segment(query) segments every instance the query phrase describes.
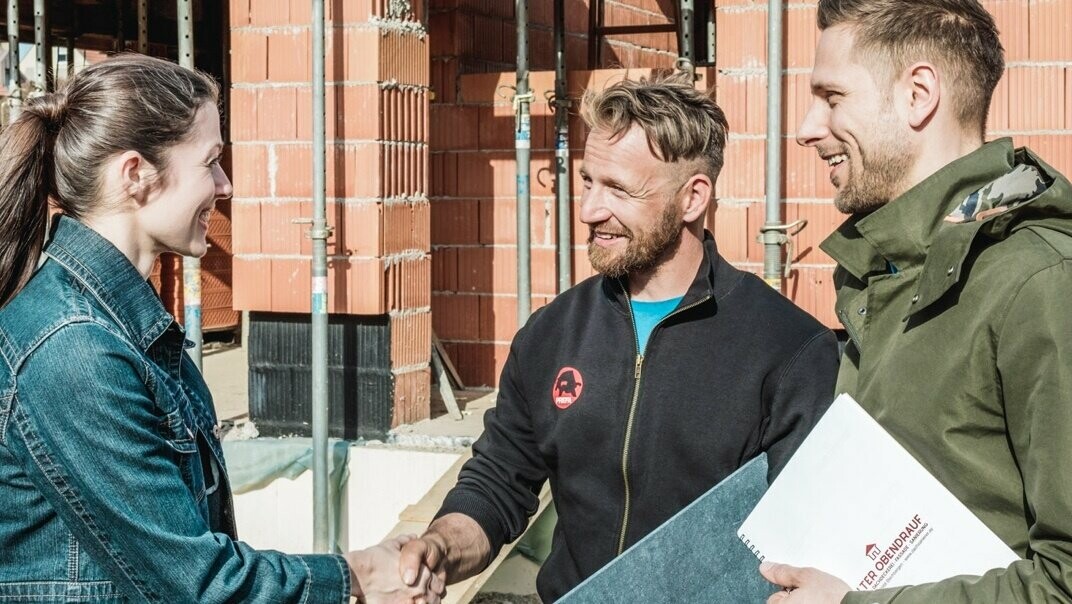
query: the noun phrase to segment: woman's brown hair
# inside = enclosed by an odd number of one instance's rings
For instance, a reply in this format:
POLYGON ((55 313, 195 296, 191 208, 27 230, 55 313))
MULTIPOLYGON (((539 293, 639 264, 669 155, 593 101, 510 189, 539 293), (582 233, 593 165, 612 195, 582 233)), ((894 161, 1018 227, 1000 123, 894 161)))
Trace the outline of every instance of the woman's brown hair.
POLYGON ((125 53, 91 66, 73 76, 60 91, 34 98, 24 105, 21 115, 0 134, 0 305, 6 305, 34 274, 43 247, 50 203, 65 214, 76 219, 86 216, 105 203, 100 194, 101 166, 106 159, 126 151, 137 151, 163 175, 167 168, 166 151, 189 135, 196 112, 205 104, 218 102, 218 86, 210 76, 160 59, 125 53))

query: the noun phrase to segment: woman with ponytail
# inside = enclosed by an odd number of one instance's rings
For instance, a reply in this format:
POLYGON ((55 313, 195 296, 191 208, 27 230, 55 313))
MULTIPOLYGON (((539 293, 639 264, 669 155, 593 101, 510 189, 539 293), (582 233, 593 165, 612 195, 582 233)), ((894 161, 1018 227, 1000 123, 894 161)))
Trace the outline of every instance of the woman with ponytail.
POLYGON ((231 184, 218 163, 222 152, 216 83, 204 74, 141 55, 122 55, 85 69, 70 80, 63 91, 30 100, 19 118, 0 134, 0 601, 49 602, 348 602, 351 595, 368 602, 437 601, 443 582, 424 571, 416 589, 400 584, 398 566, 399 540, 345 555, 293 555, 255 550, 237 540, 229 487, 210 394, 198 370, 186 354, 184 332, 164 308, 146 280, 157 256, 165 251, 196 257, 205 254, 208 217, 216 201, 231 196, 231 184))

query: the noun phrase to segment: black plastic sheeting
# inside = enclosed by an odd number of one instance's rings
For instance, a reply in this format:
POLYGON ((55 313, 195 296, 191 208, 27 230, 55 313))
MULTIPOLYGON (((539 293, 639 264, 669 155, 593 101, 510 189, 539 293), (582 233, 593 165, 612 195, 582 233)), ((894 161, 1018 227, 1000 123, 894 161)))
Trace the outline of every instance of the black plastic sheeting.
MULTIPOLYGON (((388 316, 330 315, 328 330, 328 369, 329 435, 336 438, 355 439, 381 439, 391 427, 394 387, 394 381, 390 366, 390 329, 388 316)), ((250 417, 260 434, 267 436, 311 436, 311 328, 309 315, 268 313, 251 313, 249 323, 249 379, 250 417)))

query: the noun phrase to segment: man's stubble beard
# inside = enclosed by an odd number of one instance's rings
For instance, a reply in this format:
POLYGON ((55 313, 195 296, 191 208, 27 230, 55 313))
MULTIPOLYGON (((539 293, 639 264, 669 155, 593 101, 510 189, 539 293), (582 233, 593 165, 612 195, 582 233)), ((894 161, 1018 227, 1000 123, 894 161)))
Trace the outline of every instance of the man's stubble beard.
POLYGON ((905 180, 914 160, 909 143, 898 133, 891 111, 886 111, 880 120, 874 127, 875 131, 888 133, 884 138, 872 137, 874 142, 870 151, 859 150, 861 167, 857 171, 855 163, 849 162, 849 176, 847 182, 838 190, 834 200, 835 207, 844 214, 858 214, 871 212, 887 204, 903 192, 902 184, 905 180))

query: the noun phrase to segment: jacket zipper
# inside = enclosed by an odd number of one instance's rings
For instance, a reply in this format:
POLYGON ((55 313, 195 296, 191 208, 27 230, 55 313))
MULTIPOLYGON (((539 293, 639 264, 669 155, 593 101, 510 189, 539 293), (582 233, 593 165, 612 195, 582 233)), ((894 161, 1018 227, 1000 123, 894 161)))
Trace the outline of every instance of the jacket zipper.
MULTIPOLYGON (((634 390, 628 416, 621 464, 624 487, 624 511, 617 551, 617 555, 621 555, 625 548, 625 542, 629 519, 630 509, 631 492, 628 471, 628 464, 630 449, 630 444, 640 390, 644 356, 639 349, 639 340, 634 316, 632 310, 631 304, 629 304, 629 314, 634 336, 634 344, 636 351, 636 357, 634 373, 634 390)), ((711 299, 710 294, 687 306, 674 311, 659 321, 652 329, 652 333, 666 320, 676 315, 691 309, 711 299)), ((626 298, 629 299, 627 291, 626 298)))

